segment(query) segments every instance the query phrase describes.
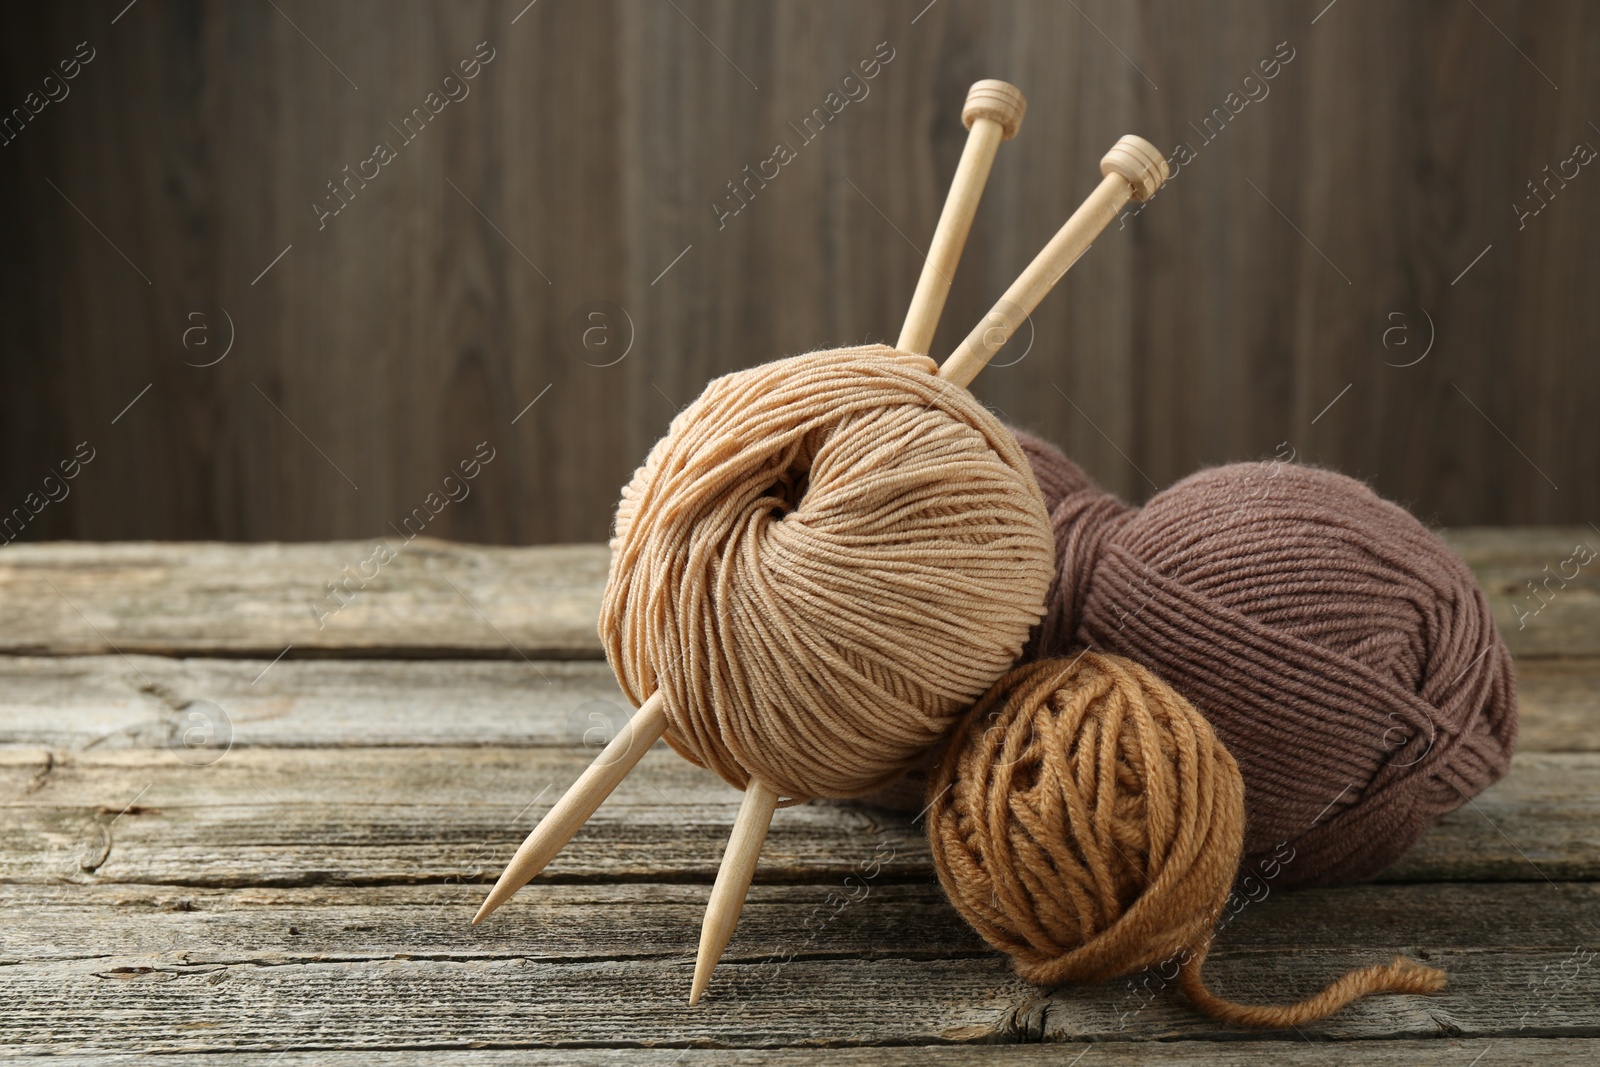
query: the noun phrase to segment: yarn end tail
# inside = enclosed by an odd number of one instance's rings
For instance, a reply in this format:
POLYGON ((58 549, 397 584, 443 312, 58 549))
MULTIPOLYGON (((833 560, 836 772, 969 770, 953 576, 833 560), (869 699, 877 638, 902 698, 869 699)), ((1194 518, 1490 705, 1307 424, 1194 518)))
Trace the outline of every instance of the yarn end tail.
POLYGON ((1389 963, 1354 970, 1335 980, 1317 994, 1291 1005, 1243 1005, 1218 997, 1207 988, 1201 975, 1204 953, 1196 952, 1180 969, 1180 988, 1196 1009, 1221 1021, 1245 1026, 1285 1028, 1316 1021, 1331 1015, 1356 1000, 1379 993, 1430 995, 1441 991, 1447 984, 1446 972, 1398 955, 1389 963))

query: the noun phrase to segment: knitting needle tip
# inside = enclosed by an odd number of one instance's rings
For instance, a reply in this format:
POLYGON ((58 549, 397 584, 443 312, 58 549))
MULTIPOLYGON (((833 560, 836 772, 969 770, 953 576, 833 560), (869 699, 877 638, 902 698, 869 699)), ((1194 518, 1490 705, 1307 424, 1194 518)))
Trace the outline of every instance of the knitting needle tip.
POLYGON ((711 893, 703 923, 690 1000, 691 1006, 697 1003, 703 994, 736 926, 757 865, 757 861, 779 798, 775 790, 752 778, 748 784, 711 893))
POLYGON ((471 922, 475 926, 543 870, 667 729, 663 698, 659 692, 651 696, 546 815, 521 845, 471 922))

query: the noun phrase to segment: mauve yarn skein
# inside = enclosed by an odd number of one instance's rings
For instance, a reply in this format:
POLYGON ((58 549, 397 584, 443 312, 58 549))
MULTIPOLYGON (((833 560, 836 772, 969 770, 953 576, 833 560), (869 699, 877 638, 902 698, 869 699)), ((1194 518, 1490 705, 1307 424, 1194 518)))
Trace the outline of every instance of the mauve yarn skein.
POLYGON ((1412 847, 1431 824, 1506 774, 1518 726, 1512 660, 1466 563, 1413 516, 1346 475, 1291 463, 1238 464, 1202 470, 1134 509, 1097 487, 1059 450, 1029 433, 1016 432, 1050 508, 1059 569, 1029 653, 1048 656, 1083 647, 1119 654, 1150 668, 1205 715, 1240 768, 1245 785, 1244 864, 1251 867, 1286 841, 1296 852, 1278 880, 1281 885, 1344 883, 1373 876, 1412 847))
POLYGON ((1043 501, 1017 439, 966 390, 936 377, 934 361, 879 345, 794 356, 717 378, 676 418, 622 493, 598 631, 620 686, 636 704, 661 691, 671 747, 743 789, 752 775, 790 800, 858 795, 898 775, 1011 667, 1041 616, 1053 571, 1053 540, 1043 501))

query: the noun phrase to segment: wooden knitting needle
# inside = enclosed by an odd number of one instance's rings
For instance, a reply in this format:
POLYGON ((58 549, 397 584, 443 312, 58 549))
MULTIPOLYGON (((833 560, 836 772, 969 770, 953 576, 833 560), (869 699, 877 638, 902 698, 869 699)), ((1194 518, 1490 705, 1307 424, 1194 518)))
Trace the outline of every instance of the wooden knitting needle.
POLYGON ((703 923, 690 999, 691 1006, 698 1003, 722 954, 731 938, 755 872, 757 861, 779 799, 777 793, 764 783, 752 778, 748 784, 708 902, 703 923))
MULTIPOLYGON (((927 355, 999 144, 1016 136, 1026 110, 1026 100, 1019 88, 1001 80, 985 79, 971 85, 961 114, 969 133, 896 346, 897 350, 927 355)), ((737 924, 779 796, 771 787, 753 778, 748 783, 708 904, 703 923, 690 999, 691 1007, 700 1000, 737 924)))
POLYGON ((929 352, 936 328, 1000 142, 1014 138, 1025 114, 1026 101, 1020 89, 1003 81, 987 78, 971 85, 961 116, 970 131, 945 202, 901 332, 895 348, 924 356, 929 352))
MULTIPOLYGON (((1164 158, 1147 140, 1130 135, 1123 137, 1100 162, 1104 180, 1014 282, 986 317, 939 369, 938 377, 966 387, 1130 199, 1149 200, 1169 174, 1164 158)), ((700 999, 736 925, 778 798, 771 788, 752 778, 748 785, 712 893, 704 920, 690 1002, 692 1006, 700 999)), ((947 276, 935 299, 932 324, 923 323, 914 303, 906 328, 916 325, 931 335, 949 283, 947 276)), ((966 222, 952 218, 964 238, 976 200, 975 194, 968 204, 966 222)), ((920 297, 930 272, 925 270, 917 291, 920 297)), ((913 352, 905 344, 904 331, 898 348, 913 352)), ((948 203, 938 229, 945 229, 948 203)), ((959 247, 950 262, 959 257, 959 247)))
POLYGON ((473 925, 478 924, 548 864, 667 729, 663 695, 659 691, 651 696, 539 823, 521 845, 473 919, 473 925))
MULTIPOLYGON (((970 131, 897 347, 926 355, 998 145, 1016 134, 1027 106, 1021 91, 1001 80, 982 80, 970 87, 962 117, 970 131)), ((653 695, 545 817, 519 848, 473 919, 475 926, 542 871, 668 727, 660 695, 653 695)), ((724 906, 708 909, 706 930, 726 928, 713 955, 712 967, 730 937, 778 796, 765 786, 753 781, 741 808, 742 828, 738 822, 713 891, 713 904, 727 897, 735 880, 724 875, 749 865, 731 912, 724 906), (753 842, 749 856, 743 856, 734 846, 743 840, 753 842), (764 810, 761 833, 751 833, 752 822, 764 810)), ((706 945, 718 939, 703 931, 701 959, 707 956, 706 945)), ((697 971, 697 988, 704 988, 697 971)))
POLYGON ((940 377, 960 385, 967 386, 1101 232, 1130 200, 1145 201, 1151 198, 1170 174, 1165 160, 1155 147, 1140 137, 1128 135, 1120 139, 1100 162, 1104 180, 1072 215, 938 371, 940 377))

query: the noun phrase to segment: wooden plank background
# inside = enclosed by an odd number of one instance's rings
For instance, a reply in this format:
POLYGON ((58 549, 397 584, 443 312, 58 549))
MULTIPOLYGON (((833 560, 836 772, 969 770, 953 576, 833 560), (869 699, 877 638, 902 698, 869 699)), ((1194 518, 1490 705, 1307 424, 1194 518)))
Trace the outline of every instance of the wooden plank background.
MULTIPOLYGON (((603 577, 600 546, 500 548, 417 541, 321 630, 305 607, 321 576, 371 552, 368 542, 279 545, 17 545, 0 554, 0 596, 15 609, 0 620, 0 1028, 0 1054, 66 1054, 65 1063, 144 1062, 159 1052, 232 1067, 369 1061, 454 1063, 741 1064, 781 1059, 878 1067, 917 1063, 1223 1064, 1593 1062, 1600 972, 1594 965, 1600 888, 1600 583, 1575 579, 1510 638, 1516 652, 1523 728, 1510 776, 1436 825, 1411 852, 1373 884, 1266 894, 1222 928, 1206 970, 1215 990, 1249 1001, 1287 1001, 1350 967, 1404 952, 1447 969, 1450 985, 1436 997, 1375 997, 1301 1029, 1263 1033, 1222 1026, 1193 1012, 1153 974, 1049 991, 1024 984, 961 921, 939 891, 919 823, 855 802, 813 803, 778 813, 737 933, 700 1008, 684 1006, 701 912, 740 794, 658 744, 541 877, 480 928, 467 922, 502 864, 628 713, 592 630, 603 577)), ((1502 622, 1548 559, 1564 557, 1585 527, 1453 532, 1502 622)))
POLYGON ((1590 522, 1599 509, 1600 304, 1589 298, 1600 241, 1600 180, 1584 169, 1520 226, 1514 206, 1581 141, 1600 146, 1600 7, 1577 0, 1541 2, 1049 2, 737 3, 733 0, 249 3, 96 0, 9 11, 0 44, 0 108, 16 108, 84 40, 95 58, 1 149, 0 510, 17 507, 82 440, 96 450, 66 500, 43 508, 24 538, 316 539, 385 535, 485 440, 496 452, 467 497, 432 519, 428 534, 496 544, 603 539, 618 487, 669 420, 713 374, 822 345, 894 338, 964 136, 957 114, 967 84, 982 76, 1014 80, 1031 100, 1022 135, 1003 148, 934 351, 946 352, 1095 183, 1098 157, 1124 131, 1198 152, 1151 208, 1101 240, 1035 318, 1036 332, 1022 362, 984 374, 978 392, 1006 416, 1060 441, 1108 486, 1136 500, 1205 463, 1273 455, 1279 447, 1366 478, 1428 519, 1446 523, 1590 522), (410 144, 392 128, 482 42, 494 59, 410 144), (791 129, 883 41, 894 57, 810 144, 791 129), (780 139, 798 156, 721 227, 712 205, 780 139), (321 230, 312 204, 383 140, 398 154, 321 230), (1294 56, 1209 142, 1199 131, 1249 73, 1276 54, 1294 56), (612 345, 582 343, 597 308, 612 345))

